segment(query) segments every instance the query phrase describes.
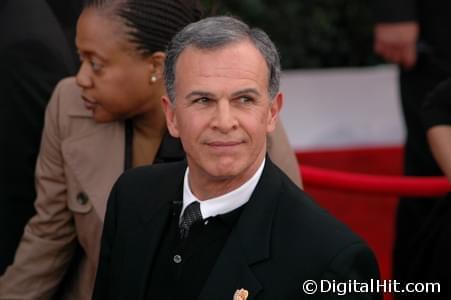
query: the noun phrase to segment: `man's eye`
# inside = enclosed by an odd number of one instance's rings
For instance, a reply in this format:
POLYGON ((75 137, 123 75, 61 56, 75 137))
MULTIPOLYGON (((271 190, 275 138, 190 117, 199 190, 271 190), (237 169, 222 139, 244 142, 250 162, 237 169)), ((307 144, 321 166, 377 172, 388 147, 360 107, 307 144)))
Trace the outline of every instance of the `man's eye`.
POLYGON ((203 98, 198 98, 193 101, 195 103, 202 104, 206 104, 211 100, 205 97, 201 97, 203 98))
POLYGON ((238 98, 239 103, 243 104, 247 104, 252 102, 254 101, 253 98, 246 96, 242 96, 238 98))

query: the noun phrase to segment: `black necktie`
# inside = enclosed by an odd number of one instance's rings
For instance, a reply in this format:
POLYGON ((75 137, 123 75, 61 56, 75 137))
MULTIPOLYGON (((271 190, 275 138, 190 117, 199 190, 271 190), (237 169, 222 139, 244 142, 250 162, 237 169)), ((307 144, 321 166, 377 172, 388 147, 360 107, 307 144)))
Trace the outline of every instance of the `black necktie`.
POLYGON ((183 213, 182 218, 180 225, 180 230, 181 238, 184 239, 188 236, 189 230, 191 226, 195 223, 203 220, 200 208, 200 203, 196 201, 194 201, 186 207, 183 213))

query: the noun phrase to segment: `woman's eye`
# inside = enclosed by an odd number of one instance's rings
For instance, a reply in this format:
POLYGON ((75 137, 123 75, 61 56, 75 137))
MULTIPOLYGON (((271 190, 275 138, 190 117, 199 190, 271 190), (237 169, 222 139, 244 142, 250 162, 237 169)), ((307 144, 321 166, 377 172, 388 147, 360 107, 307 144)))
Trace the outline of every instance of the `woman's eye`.
POLYGON ((98 72, 101 71, 101 70, 103 66, 103 65, 95 61, 91 60, 90 63, 91 67, 94 72, 98 72))

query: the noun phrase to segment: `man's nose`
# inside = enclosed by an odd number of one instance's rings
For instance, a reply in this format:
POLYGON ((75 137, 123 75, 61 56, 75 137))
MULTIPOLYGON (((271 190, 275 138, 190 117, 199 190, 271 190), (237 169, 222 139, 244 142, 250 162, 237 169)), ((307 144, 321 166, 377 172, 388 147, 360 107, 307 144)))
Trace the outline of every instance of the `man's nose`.
POLYGON ((238 122, 236 118, 236 115, 229 101, 223 100, 218 101, 213 122, 213 127, 221 132, 226 133, 237 128, 238 126, 238 122))

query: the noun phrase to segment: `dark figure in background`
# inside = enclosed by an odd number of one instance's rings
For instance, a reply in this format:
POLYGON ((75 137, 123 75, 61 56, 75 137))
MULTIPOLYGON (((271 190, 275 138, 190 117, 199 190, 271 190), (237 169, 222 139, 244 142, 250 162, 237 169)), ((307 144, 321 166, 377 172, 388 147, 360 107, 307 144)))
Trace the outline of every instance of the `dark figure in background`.
POLYGON ((23 0, 0 0, 0 139, 2 143, 0 150, 0 275, 4 272, 7 266, 12 262, 16 248, 22 234, 25 224, 34 213, 33 203, 35 198, 34 179, 34 169, 40 141, 45 107, 56 83, 62 78, 71 74, 75 71, 73 58, 70 53, 66 40, 57 20, 44 0, 35 1, 23 0))
MULTIPOLYGON (((451 280, 449 273, 451 266, 451 193, 449 193, 436 202, 431 212, 426 219, 414 242, 414 247, 416 252, 411 262, 411 268, 408 274, 408 280, 412 282, 439 282, 441 286, 441 293, 434 295, 433 299, 449 299, 449 290, 451 286, 451 280)), ((436 87, 426 99, 422 112, 422 117, 428 140, 432 152, 438 164, 451 183, 451 78, 448 79, 436 87)), ((428 300, 432 294, 425 294, 424 298, 428 300)), ((417 296, 413 299, 420 299, 417 296)))
POLYGON ((449 78, 438 85, 431 93, 426 101, 422 111, 422 117, 428 140, 432 152, 438 164, 451 183, 451 78, 449 78))
MULTIPOLYGON (((420 117, 421 108, 427 94, 440 82, 451 75, 451 13, 451 1, 446 0, 423 1, 419 0, 373 0, 376 17, 374 48, 376 52, 389 61, 400 65, 400 87, 402 106, 407 134, 405 145, 404 174, 408 176, 434 176, 442 174, 430 151, 420 117)), ((404 279, 410 266, 413 253, 412 243, 422 224, 434 205, 435 198, 431 199, 423 198, 402 198, 399 203, 396 224, 396 234, 393 260, 393 275, 395 279, 404 279)))
POLYGON ((55 15, 59 22, 63 30, 65 35, 76 64, 79 65, 79 59, 75 43, 76 31, 76 25, 78 18, 81 13, 83 6, 83 0, 45 0, 50 6, 55 15))

